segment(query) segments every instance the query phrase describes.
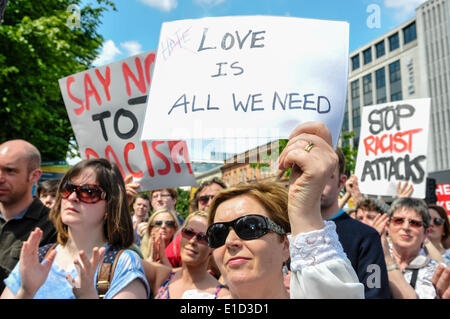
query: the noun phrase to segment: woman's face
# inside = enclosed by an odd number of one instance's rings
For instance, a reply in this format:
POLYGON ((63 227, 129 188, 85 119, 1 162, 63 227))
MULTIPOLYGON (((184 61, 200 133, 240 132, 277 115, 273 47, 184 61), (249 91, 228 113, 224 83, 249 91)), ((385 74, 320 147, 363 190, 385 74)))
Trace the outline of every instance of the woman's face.
MULTIPOLYGON (((230 226, 230 230, 223 246, 214 249, 213 254, 215 260, 227 284, 232 289, 256 289, 265 283, 269 282, 273 279, 282 281, 282 264, 289 258, 289 248, 286 240, 281 242, 279 236, 275 233, 271 232, 259 238, 251 240, 244 240, 240 238, 230 226)), ((213 223, 222 222, 228 222, 245 215, 252 214, 258 214, 271 218, 264 208, 255 198, 245 195, 241 195, 221 203, 217 208, 213 223)))
POLYGON ((441 241, 444 233, 444 224, 439 225, 439 226, 434 223, 434 219, 436 218, 438 219, 442 219, 438 212, 434 209, 431 208, 428 210, 431 218, 430 226, 428 229, 427 237, 432 241, 441 241))
MULTIPOLYGON (((87 203, 80 201, 75 191, 74 190, 66 199, 62 198, 61 203, 61 214, 62 222, 68 226, 83 226, 84 229, 89 229, 93 227, 101 227, 104 223, 106 212, 106 200, 100 200, 95 203, 87 203)), ((93 169, 87 166, 78 176, 73 177, 70 181, 72 184, 79 185, 89 184, 98 185, 96 175, 93 169)))
POLYGON ((182 262, 188 264, 207 264, 211 251, 207 243, 201 240, 199 241, 197 237, 194 233, 206 236, 207 224, 206 218, 199 216, 195 216, 190 219, 188 223, 184 228, 190 232, 191 236, 182 234, 180 245, 181 248, 180 251, 182 262))
POLYGON ((171 241, 174 234, 176 230, 175 227, 175 222, 171 215, 168 213, 160 213, 154 217, 152 224, 151 232, 150 234, 151 236, 155 235, 155 239, 161 236, 162 238, 166 243, 167 244, 171 241))
POLYGON ((418 253, 426 237, 423 225, 423 222, 421 215, 412 209, 406 208, 402 208, 395 211, 392 216, 389 225, 389 233, 391 237, 393 245, 398 249, 405 250, 410 254, 418 253), (413 223, 407 221, 409 220, 417 221, 422 224, 422 226, 418 227, 413 225, 413 223), (404 219, 402 223, 397 218, 402 218, 404 219))

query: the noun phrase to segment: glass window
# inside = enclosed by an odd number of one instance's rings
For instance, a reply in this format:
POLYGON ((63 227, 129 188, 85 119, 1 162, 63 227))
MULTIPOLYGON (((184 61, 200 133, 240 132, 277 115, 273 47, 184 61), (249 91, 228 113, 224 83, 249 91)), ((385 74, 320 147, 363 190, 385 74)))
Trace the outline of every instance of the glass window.
POLYGON ((375 45, 376 53, 376 57, 378 58, 384 55, 385 55, 385 44, 384 40, 380 42, 375 45))
POLYGON ((364 105, 370 105, 373 103, 372 96, 372 75, 371 73, 366 75, 363 78, 363 93, 364 105))
POLYGON ((364 49, 363 54, 364 64, 367 64, 371 62, 372 60, 372 52, 371 48, 369 48, 365 50, 364 49))
POLYGON ((359 54, 356 55, 351 58, 352 64, 352 70, 358 69, 360 67, 359 54))
POLYGON ((399 38, 398 33, 395 33, 395 34, 389 37, 389 47, 390 51, 392 51, 398 48, 399 48, 399 38))
POLYGON ((404 44, 406 44, 416 39, 417 38, 416 31, 416 23, 414 22, 412 23, 403 29, 404 40, 404 44))
POLYGON ((379 104, 387 102, 386 95, 386 84, 385 73, 385 69, 384 67, 375 71, 376 81, 375 80, 376 88, 376 94, 377 104, 379 104))
POLYGON ((391 101, 403 100, 402 99, 402 95, 401 78, 400 61, 398 60, 388 65, 390 66, 389 67, 389 77, 390 81, 391 101))

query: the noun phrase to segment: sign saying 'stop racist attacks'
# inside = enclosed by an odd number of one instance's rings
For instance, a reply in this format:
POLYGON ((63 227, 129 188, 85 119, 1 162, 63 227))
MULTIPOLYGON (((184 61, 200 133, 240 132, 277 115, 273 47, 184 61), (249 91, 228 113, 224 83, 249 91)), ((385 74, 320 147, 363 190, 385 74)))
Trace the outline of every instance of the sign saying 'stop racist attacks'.
POLYGON ((232 16, 184 20, 162 23, 153 82, 149 94, 142 139, 161 139, 244 138, 287 138, 293 129, 300 123, 313 120, 325 123, 332 133, 334 146, 336 145, 343 118, 347 85, 349 26, 346 22, 267 16, 232 16))
POLYGON ((151 83, 155 56, 155 51, 150 51, 107 65, 75 74, 59 80, 60 88, 77 142, 82 159, 103 157, 116 164, 124 177, 131 174, 134 182, 139 182, 141 186, 140 191, 188 185, 196 185, 193 171, 190 164, 187 147, 185 141, 176 141, 140 140, 143 125, 148 89, 151 83))
POLYGON ((366 194, 392 196, 397 196, 397 185, 399 181, 407 181, 413 185, 414 190, 411 196, 418 198, 425 198, 426 192, 428 131, 430 108, 430 98, 391 102, 378 105, 364 107, 361 119, 361 129, 355 173, 359 179, 361 192, 366 194))

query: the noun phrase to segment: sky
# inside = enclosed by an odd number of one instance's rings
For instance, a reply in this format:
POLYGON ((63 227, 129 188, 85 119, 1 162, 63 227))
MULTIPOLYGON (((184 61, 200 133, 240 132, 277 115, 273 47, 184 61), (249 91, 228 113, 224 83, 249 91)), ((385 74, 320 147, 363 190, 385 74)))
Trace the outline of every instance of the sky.
MULTIPOLYGON (((209 17, 217 17, 243 15, 260 15, 283 16, 329 20, 347 21, 350 26, 349 50, 352 52, 388 32, 393 28, 403 23, 415 15, 415 9, 426 0, 276 0, 114 0, 117 10, 109 10, 102 16, 102 23, 98 30, 105 40, 93 65, 98 66, 111 63, 139 53, 157 49, 160 31, 162 23, 176 20, 209 17)), ((190 151, 191 160, 208 159, 209 153, 195 154, 190 151)), ((253 147, 244 147, 242 151, 238 145, 230 145, 237 153, 253 147)), ((210 145, 200 147, 207 152, 217 148, 210 145)), ((229 152, 228 148, 219 150, 229 152)), ((86 4, 94 0, 85 0, 86 4)), ((75 162, 80 159, 75 159, 68 162, 75 162)), ((211 141, 204 141, 205 145, 211 141)))
POLYGON ((205 17, 247 15, 261 15, 284 16, 330 20, 347 21, 350 25, 350 53, 414 16, 415 9, 426 0, 284 0, 115 0, 117 11, 110 10, 104 14, 99 32, 105 39, 102 49, 94 63, 97 67, 109 63, 143 52, 157 49, 161 24, 166 22, 184 19, 192 19, 205 17))

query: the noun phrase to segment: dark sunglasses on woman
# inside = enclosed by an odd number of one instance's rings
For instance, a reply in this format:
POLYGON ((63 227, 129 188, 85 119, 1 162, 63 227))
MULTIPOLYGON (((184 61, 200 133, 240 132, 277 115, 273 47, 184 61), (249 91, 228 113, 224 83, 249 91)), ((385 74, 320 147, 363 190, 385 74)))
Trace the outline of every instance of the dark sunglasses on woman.
POLYGON ((263 215, 252 214, 248 215, 242 216, 232 221, 215 223, 209 226, 207 231, 208 243, 211 248, 217 248, 223 246, 229 233, 231 226, 239 238, 246 240, 250 240, 259 238, 270 232, 274 232, 281 235, 287 234, 286 233, 283 228, 263 215))
POLYGON ((190 240, 194 237, 196 237, 197 241, 202 244, 207 245, 208 245, 207 235, 205 233, 201 232, 196 232, 191 228, 183 228, 181 231, 183 237, 189 240, 190 240))
POLYGON ((76 185, 68 181, 62 188, 62 198, 66 199, 74 192, 76 193, 78 200, 85 203, 92 204, 97 203, 97 202, 106 198, 106 194, 101 187, 97 185, 91 184, 76 185))
POLYGON ((433 221, 434 225, 439 226, 443 225, 446 222, 443 219, 439 218, 434 218, 433 220, 432 218, 432 223, 433 221))
POLYGON ((155 221, 153 224, 153 226, 161 227, 163 224, 163 223, 168 227, 175 227, 175 225, 176 225, 174 221, 155 221))
MULTIPOLYGON (((421 221, 416 220, 412 219, 408 219, 408 222, 411 227, 415 228, 419 228, 423 226, 423 222, 421 221)), ((403 225, 405 220, 405 218, 401 217, 392 217, 391 220, 395 225, 403 225)))

